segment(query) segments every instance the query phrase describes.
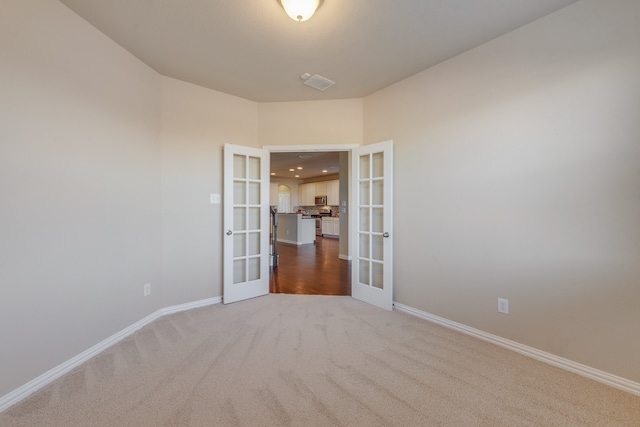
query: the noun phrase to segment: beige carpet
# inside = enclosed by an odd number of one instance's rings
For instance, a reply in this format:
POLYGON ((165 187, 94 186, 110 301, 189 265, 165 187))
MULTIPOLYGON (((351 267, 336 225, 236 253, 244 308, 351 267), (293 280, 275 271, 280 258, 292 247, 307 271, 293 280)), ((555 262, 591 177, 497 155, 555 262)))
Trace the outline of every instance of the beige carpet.
POLYGON ((623 392, 399 312, 386 312, 348 297, 271 295, 226 306, 218 305, 163 317, 0 415, 0 426, 426 426, 640 426, 640 397, 623 392))

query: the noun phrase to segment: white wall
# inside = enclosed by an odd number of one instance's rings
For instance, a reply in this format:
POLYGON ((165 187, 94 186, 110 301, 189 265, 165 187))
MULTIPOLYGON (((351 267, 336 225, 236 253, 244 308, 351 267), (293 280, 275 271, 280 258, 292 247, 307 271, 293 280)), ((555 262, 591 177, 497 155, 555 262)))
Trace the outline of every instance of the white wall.
POLYGON ((340 212, 340 229, 339 252, 339 256, 344 259, 348 259, 351 255, 349 240, 349 189, 351 188, 350 171, 350 164, 351 156, 350 152, 341 152, 339 156, 339 198, 340 204, 339 208, 340 212))
POLYGON ((363 132, 362 99, 348 99, 342 100, 265 103, 258 104, 259 120, 258 129, 260 146, 277 145, 312 145, 335 144, 352 144, 361 145, 363 132))
POLYGON ((370 96, 364 100, 365 144, 393 138, 395 145, 395 301, 630 379, 640 381, 640 80, 640 2, 633 0, 585 0, 370 96), (496 298, 509 298, 511 315, 497 314, 496 298))
POLYGON ((160 211, 159 78, 157 74, 55 0, 2 0, 0 8, 0 275, 0 397, 10 391, 85 350, 162 306, 157 290, 161 289, 160 270, 160 211), (143 298, 143 284, 152 283, 152 295, 143 298))
POLYGON ((162 78, 162 251, 163 299, 166 306, 198 300, 222 295, 222 204, 210 205, 210 194, 223 194, 223 147, 225 143, 257 147, 257 103, 172 79, 162 78))

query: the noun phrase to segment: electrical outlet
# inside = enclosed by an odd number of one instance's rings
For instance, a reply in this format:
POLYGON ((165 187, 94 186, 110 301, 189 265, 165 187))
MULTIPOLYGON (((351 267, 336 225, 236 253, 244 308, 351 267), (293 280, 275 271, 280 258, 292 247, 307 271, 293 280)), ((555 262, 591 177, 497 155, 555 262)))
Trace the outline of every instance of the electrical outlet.
POLYGON ((151 291, 151 285, 150 283, 146 283, 143 288, 144 292, 144 296, 146 296, 150 295, 151 291))
POLYGON ((498 312, 501 313, 505 314, 509 314, 509 300, 507 299, 502 298, 498 298, 498 312))

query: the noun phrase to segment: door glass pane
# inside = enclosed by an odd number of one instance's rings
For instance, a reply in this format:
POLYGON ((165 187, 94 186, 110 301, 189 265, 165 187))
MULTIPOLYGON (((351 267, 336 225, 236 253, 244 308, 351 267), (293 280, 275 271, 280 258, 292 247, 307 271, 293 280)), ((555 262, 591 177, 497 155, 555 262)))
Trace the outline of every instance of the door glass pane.
POLYGON ((249 280, 256 280, 260 278, 260 258, 255 257, 257 258, 249 258, 249 280))
POLYGON ((244 181, 234 181, 234 190, 233 188, 234 194, 233 193, 234 199, 234 204, 237 205, 241 205, 246 204, 247 200, 246 199, 246 182, 244 181))
POLYGON ((233 241, 234 257, 243 257, 247 255, 246 240, 246 233, 235 233, 233 236, 233 241))
POLYGON ((248 208, 249 214, 249 220, 248 229, 251 230, 259 230, 260 228, 260 208, 258 207, 250 207, 252 208, 248 208))
POLYGON ((367 232, 370 231, 370 208, 366 207, 359 209, 359 231, 363 231, 367 232))
POLYGON ((234 165, 233 174, 234 178, 246 178, 246 156, 235 154, 234 157, 234 165))
POLYGON ((370 266, 370 262, 365 260, 360 259, 362 260, 359 260, 359 279, 360 283, 367 285, 370 285, 369 272, 370 266))
POLYGON ((372 181, 372 204, 375 205, 383 205, 384 203, 384 195, 383 180, 376 180, 372 181))
POLYGON ((383 277, 383 269, 384 267, 382 263, 377 263, 373 262, 372 265, 372 286, 377 288, 382 289, 384 288, 383 277))
POLYGON ((260 183, 258 182, 250 182, 248 183, 249 189, 249 193, 248 204, 256 205, 260 204, 260 183))
POLYGON ((384 232, 383 227, 384 229, 383 220, 383 208, 372 208, 371 219, 372 227, 371 231, 374 232, 378 233, 382 233, 384 232))
POLYGON ((233 265, 233 283, 241 283, 246 281, 246 259, 242 259, 234 260, 233 265))
POLYGON ((260 253, 260 232, 252 232, 248 234, 248 255, 256 255, 260 253))
POLYGON ((368 181, 363 181, 359 183, 359 194, 360 192, 359 203, 361 205, 369 205, 370 203, 370 182, 368 181))
POLYGON ((370 157, 367 153, 367 155, 364 155, 360 156, 360 171, 359 178, 362 179, 368 179, 370 176, 370 157))
POLYGON ((372 249, 371 258, 375 260, 382 261, 383 261, 383 240, 384 238, 380 235, 372 235, 371 237, 372 249))
POLYGON ((361 258, 370 258, 370 235, 365 233, 360 233, 359 236, 359 251, 358 256, 361 258))
POLYGON ((256 157, 249 157, 249 179, 260 179, 260 158, 256 157))
POLYGON ((235 231, 242 230, 246 230, 246 208, 242 207, 235 207, 234 210, 234 226, 233 230, 235 231))
POLYGON ((372 154, 372 178, 382 177, 384 174, 384 155, 382 152, 372 154))

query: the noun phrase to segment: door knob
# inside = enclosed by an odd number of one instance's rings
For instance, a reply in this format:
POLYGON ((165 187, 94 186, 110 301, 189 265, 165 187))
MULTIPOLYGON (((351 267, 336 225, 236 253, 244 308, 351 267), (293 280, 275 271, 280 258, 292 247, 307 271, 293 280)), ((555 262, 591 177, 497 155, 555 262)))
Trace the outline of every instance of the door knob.
POLYGON ((225 233, 228 235, 232 235, 232 231, 230 230, 229 230, 225 233))
POLYGON ((387 238, 391 235, 387 232, 384 232, 382 236, 385 238, 387 238))

